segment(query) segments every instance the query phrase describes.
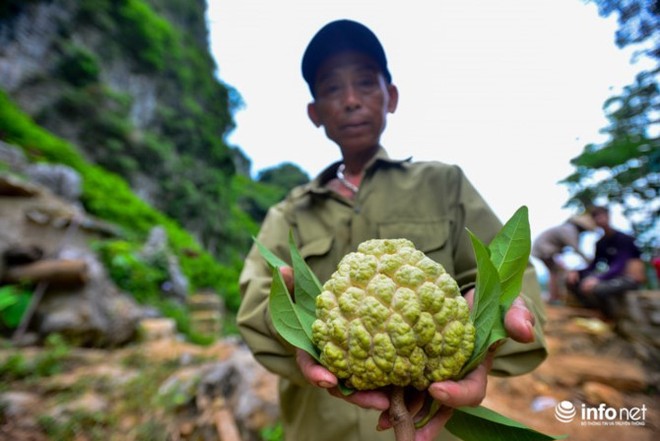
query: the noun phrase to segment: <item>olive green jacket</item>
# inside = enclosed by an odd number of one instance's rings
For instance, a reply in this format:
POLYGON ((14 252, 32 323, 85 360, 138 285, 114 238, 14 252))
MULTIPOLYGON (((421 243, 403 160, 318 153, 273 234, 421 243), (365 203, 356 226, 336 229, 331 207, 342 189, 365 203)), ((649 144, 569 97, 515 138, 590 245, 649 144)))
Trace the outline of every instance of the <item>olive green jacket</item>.
MULTIPOLYGON (((359 243, 372 238, 407 238, 430 257, 443 265, 465 291, 475 283, 476 264, 466 227, 488 244, 503 225, 458 168, 437 162, 392 161, 382 148, 368 166, 354 201, 350 201, 323 186, 334 177, 339 163, 332 164, 312 182, 293 190, 286 199, 270 209, 262 225, 258 240, 282 259, 289 262, 288 236, 291 230, 303 257, 322 283, 333 273, 341 257, 357 248, 359 243)), ((287 441, 361 441, 394 440, 393 431, 375 432, 379 412, 362 409, 331 396, 325 390, 310 386, 297 368, 294 349, 278 335, 269 316, 268 297, 272 274, 254 246, 247 257, 240 279, 242 298, 237 320, 241 334, 261 364, 281 377, 280 388, 281 415, 287 441)), ((523 287, 527 302, 536 315, 536 342, 525 345, 509 341, 499 349, 491 374, 514 375, 532 371, 546 356, 542 334, 542 325, 545 319, 538 284, 531 265, 523 287)))

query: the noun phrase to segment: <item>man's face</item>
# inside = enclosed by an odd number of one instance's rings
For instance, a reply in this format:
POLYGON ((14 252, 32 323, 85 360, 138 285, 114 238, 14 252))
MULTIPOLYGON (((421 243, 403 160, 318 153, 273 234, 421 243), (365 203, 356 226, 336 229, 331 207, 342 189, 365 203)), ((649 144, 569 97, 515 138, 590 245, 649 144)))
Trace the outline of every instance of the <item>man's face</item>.
POLYGON ((309 117, 317 127, 323 126, 328 137, 340 146, 343 151, 356 153, 379 146, 380 136, 385 127, 387 114, 395 111, 398 99, 398 93, 395 86, 387 84, 377 64, 368 56, 357 52, 347 51, 330 57, 321 65, 318 71, 315 84, 315 101, 308 106, 309 117))
POLYGON ((599 228, 604 229, 609 226, 609 213, 605 211, 600 211, 597 213, 592 215, 592 217, 595 223, 599 228))

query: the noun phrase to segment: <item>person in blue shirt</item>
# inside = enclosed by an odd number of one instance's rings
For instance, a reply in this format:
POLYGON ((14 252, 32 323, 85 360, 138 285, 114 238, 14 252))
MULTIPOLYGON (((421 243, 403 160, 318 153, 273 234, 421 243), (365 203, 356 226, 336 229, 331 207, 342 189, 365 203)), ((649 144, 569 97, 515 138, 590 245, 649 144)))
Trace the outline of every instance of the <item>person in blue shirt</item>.
POLYGON ((626 292, 639 289, 645 281, 644 264, 641 258, 641 253, 635 242, 635 238, 611 227, 609 210, 605 207, 594 207, 589 211, 598 228, 603 230, 603 235, 596 243, 594 258, 588 266, 582 270, 570 272, 567 277, 568 288, 585 307, 597 309, 601 311, 607 319, 615 319, 617 315, 617 305, 626 292))

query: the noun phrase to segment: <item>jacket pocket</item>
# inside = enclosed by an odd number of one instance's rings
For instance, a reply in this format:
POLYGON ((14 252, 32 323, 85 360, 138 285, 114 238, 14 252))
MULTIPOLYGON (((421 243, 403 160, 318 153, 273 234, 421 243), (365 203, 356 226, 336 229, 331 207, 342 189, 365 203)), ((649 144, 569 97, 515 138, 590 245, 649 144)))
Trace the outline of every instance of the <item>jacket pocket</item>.
POLYGON ((338 257, 333 254, 334 237, 330 236, 323 236, 323 237, 312 240, 301 247, 300 253, 303 258, 317 277, 322 285, 336 269, 336 264, 338 257))
POLYGON ((304 245, 300 249, 300 253, 303 258, 306 259, 310 257, 317 257, 326 255, 330 250, 332 246, 334 239, 332 236, 326 236, 314 240, 304 245))
POLYGON ((449 239, 450 229, 450 224, 449 220, 444 219, 435 221, 421 222, 414 221, 385 223, 379 225, 378 230, 380 238, 405 238, 412 241, 417 249, 422 251, 429 257, 444 266, 447 271, 453 271, 453 267, 451 243, 449 239))

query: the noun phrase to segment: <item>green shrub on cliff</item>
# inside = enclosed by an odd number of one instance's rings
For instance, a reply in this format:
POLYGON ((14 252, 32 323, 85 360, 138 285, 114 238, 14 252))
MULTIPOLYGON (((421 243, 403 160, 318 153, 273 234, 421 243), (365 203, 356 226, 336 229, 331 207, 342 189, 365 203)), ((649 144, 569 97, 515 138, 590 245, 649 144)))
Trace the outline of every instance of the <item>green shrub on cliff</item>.
MULTIPOLYGON (((203 249, 197 241, 176 222, 152 207, 134 194, 124 179, 97 166, 86 162, 73 145, 53 135, 35 123, 32 119, 17 108, 4 93, 0 92, 0 140, 20 146, 31 160, 65 164, 79 172, 83 180, 83 190, 82 201, 87 211, 95 216, 113 223, 122 229, 125 239, 137 243, 143 243, 149 231, 155 226, 159 225, 164 227, 167 233, 170 249, 177 255, 183 271, 188 278, 192 289, 211 288, 222 295, 225 299, 229 308, 235 310, 239 302, 237 283, 240 266, 238 261, 231 265, 222 265, 203 249)), ((159 283, 157 276, 152 282, 159 283)))

